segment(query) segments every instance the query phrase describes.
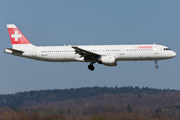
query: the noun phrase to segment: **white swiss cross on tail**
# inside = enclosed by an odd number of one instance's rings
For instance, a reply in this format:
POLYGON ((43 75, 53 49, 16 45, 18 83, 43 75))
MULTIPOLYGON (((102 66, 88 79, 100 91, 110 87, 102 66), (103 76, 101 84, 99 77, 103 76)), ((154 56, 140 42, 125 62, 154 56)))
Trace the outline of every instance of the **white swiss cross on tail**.
POLYGON ((14 34, 11 34, 11 38, 15 38, 15 41, 18 41, 18 38, 21 38, 21 34, 18 34, 18 30, 17 32, 16 30, 14 34))
POLYGON ((17 44, 15 45, 22 44, 20 45, 25 44, 31 44, 28 40, 21 32, 14 24, 7 24, 7 26, 9 33, 12 45, 13 45, 17 44))

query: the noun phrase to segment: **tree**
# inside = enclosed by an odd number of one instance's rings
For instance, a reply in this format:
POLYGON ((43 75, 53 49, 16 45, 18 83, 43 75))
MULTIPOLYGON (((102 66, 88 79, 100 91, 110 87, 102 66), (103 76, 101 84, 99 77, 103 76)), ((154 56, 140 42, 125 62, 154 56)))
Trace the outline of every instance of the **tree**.
POLYGON ((156 115, 155 113, 156 117, 158 117, 160 120, 162 112, 162 111, 160 107, 155 110, 156 115))
POLYGON ((127 109, 129 113, 132 112, 132 106, 131 108, 130 104, 128 104, 127 109))

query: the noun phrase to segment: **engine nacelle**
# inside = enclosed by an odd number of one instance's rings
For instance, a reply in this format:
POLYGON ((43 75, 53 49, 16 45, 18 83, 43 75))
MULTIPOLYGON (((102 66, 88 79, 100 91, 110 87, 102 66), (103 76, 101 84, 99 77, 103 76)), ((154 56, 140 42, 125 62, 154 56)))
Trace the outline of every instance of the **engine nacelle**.
POLYGON ((117 66, 117 62, 115 58, 115 56, 102 56, 96 61, 100 64, 104 64, 106 66, 117 66))

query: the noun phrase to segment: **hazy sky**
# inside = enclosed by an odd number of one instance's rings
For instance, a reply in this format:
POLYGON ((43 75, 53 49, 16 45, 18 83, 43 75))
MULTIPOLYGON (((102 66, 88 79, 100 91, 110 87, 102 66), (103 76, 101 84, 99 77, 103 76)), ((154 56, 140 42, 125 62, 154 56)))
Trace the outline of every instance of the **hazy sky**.
POLYGON ((129 86, 150 87, 163 89, 167 88, 180 90, 180 65, 178 61, 180 60, 179 54, 180 34, 180 0, 133 0, 97 0, 55 0, 51 1, 47 0, 31 0, 27 1, 21 0, 1 0, 0 3, 0 57, 0 94, 6 94, 33 90, 50 89, 60 89, 99 86, 104 86, 113 87, 117 85, 118 87, 129 86), (7 54, 4 53, 4 49, 11 47, 11 44, 6 24, 15 24, 31 43, 37 46, 55 46, 67 44, 74 45, 92 45, 125 44, 149 44, 153 43, 160 44, 167 46, 178 54, 175 58, 168 60, 158 61, 159 69, 156 71, 154 61, 132 61, 118 62, 118 66, 114 67, 108 67, 95 63, 95 71, 91 72, 87 67, 89 63, 80 63, 76 62, 72 63, 54 63, 38 61, 19 57, 7 54))

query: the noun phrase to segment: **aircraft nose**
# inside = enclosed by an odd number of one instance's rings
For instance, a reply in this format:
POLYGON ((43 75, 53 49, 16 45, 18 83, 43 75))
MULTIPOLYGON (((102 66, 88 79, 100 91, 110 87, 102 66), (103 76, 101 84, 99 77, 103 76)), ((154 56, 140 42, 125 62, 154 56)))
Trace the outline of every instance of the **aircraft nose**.
POLYGON ((171 55, 173 56, 171 57, 174 57, 176 56, 176 54, 173 50, 171 55))

